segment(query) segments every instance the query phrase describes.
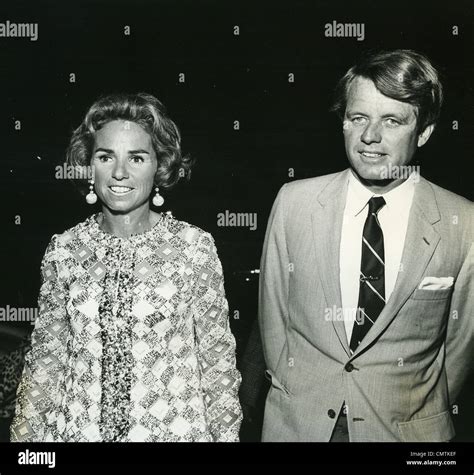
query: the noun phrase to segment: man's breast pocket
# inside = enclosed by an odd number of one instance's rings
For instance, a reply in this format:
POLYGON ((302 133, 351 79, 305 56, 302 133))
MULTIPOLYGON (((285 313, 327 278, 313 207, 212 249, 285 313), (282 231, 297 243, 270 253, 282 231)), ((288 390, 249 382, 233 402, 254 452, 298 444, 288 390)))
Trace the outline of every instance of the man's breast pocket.
POLYGON ((407 311, 410 316, 410 320, 422 331, 425 336, 434 335, 439 335, 447 321, 452 292, 452 288, 434 290, 420 289, 416 289, 410 297, 406 305, 407 311))
POLYGON ((417 300, 426 300, 430 301, 443 300, 447 299, 451 296, 453 291, 453 287, 448 287, 450 288, 433 290, 429 289, 416 289, 412 295, 410 299, 417 300))

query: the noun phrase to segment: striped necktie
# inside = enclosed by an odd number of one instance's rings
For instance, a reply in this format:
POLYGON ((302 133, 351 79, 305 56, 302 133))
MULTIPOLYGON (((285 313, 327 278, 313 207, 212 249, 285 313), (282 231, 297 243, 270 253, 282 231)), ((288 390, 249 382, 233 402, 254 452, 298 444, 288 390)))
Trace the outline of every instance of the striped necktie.
POLYGON ((385 304, 384 259, 384 246, 383 233, 378 220, 377 215, 380 209, 386 204, 383 197, 372 197, 369 201, 369 211, 363 230, 359 293, 358 308, 357 318, 354 325, 350 343, 350 349, 354 352, 369 330, 373 325, 381 312, 385 304))

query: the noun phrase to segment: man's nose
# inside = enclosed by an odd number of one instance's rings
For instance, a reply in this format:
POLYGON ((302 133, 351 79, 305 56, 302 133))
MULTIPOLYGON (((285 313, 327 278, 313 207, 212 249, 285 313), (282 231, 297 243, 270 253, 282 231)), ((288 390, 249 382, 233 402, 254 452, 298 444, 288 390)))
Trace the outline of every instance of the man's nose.
POLYGON ((367 144, 370 144, 376 142, 376 143, 380 143, 382 138, 380 130, 380 125, 377 123, 368 123, 361 136, 361 141, 367 144))
POLYGON ((128 178, 128 171, 127 164, 126 160, 124 160, 118 159, 115 164, 114 169, 113 167, 112 174, 113 178, 118 179, 116 180, 121 180, 125 178, 128 178))

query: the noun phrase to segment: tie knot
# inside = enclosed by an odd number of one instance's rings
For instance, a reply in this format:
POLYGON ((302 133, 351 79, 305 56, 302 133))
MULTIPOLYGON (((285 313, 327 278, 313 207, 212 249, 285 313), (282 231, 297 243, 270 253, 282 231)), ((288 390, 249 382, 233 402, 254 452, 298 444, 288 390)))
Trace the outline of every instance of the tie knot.
POLYGON ((386 203, 383 197, 373 197, 368 201, 369 207, 369 214, 377 214, 379 211, 386 203))

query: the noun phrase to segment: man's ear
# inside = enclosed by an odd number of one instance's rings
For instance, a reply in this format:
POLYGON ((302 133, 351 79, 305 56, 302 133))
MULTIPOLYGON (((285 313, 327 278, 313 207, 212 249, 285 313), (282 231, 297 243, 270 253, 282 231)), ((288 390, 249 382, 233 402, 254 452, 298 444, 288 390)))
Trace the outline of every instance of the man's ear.
POLYGON ((434 130, 435 125, 433 124, 429 124, 418 137, 418 141, 417 143, 418 147, 422 146, 427 142, 431 135, 434 130))

